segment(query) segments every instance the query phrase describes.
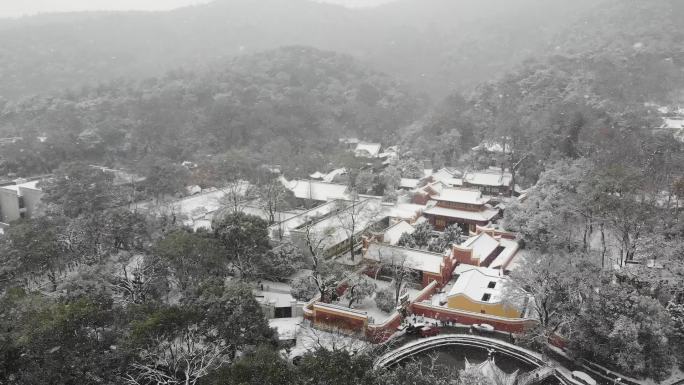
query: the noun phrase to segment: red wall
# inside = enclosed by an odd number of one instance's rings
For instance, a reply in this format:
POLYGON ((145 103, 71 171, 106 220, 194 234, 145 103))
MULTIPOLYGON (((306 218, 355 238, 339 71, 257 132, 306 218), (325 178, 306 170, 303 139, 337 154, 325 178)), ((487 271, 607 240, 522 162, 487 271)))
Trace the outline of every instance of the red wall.
POLYGON ((429 196, 418 193, 413 196, 412 203, 420 205, 426 205, 429 199, 429 196))
POLYGON ((422 281, 421 283, 423 288, 427 287, 432 281, 436 281, 441 285, 444 283, 442 277, 442 276, 435 274, 431 273, 423 272, 422 277, 422 281))
POLYGON ((317 306, 317 304, 313 304, 313 315, 311 318, 315 326, 316 325, 322 325, 327 327, 331 327, 356 333, 364 332, 367 322, 367 317, 363 315, 354 315, 344 312, 339 312, 334 309, 317 306))
POLYGON ((472 255, 472 250, 462 250, 454 247, 452 250, 453 255, 458 262, 460 263, 469 264, 473 264, 472 255))

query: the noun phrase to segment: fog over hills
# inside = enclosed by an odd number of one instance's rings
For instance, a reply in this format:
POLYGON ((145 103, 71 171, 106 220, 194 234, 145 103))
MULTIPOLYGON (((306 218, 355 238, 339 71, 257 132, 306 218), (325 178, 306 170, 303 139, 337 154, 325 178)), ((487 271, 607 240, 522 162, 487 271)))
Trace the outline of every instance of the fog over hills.
MULTIPOLYGON (((184 7, 209 3, 214 0, 61 0, 57 1, 47 0, 23 0, 14 2, 6 1, 0 5, 0 18, 18 18, 40 14, 91 11, 158 11, 171 10, 184 7)), ((335 4, 352 8, 367 8, 389 3, 397 0, 309 0, 315 2, 335 4)))
MULTIPOLYGON (((650 3, 639 0, 626 2, 614 0, 559 2, 536 0, 509 1, 505 0, 399 0, 376 7, 355 9, 303 0, 217 0, 209 4, 188 7, 166 12, 91 12, 47 15, 0 21, 0 96, 9 99, 47 90, 62 89, 113 78, 159 76, 168 70, 179 68, 193 69, 216 65, 233 56, 261 51, 287 45, 303 45, 350 54, 379 71, 387 73, 420 92, 428 93, 436 102, 451 92, 467 92, 482 81, 495 79, 518 66, 525 59, 560 53, 570 53, 602 48, 626 41, 626 35, 655 36, 681 13, 682 6, 674 1, 664 1, 650 8, 650 3), (628 29, 618 28, 626 24, 633 27, 628 29)), ((676 34, 668 38, 675 42, 676 34)))
POLYGON ((153 76, 178 67, 194 68, 236 55, 294 44, 307 45, 350 54, 418 89, 438 97, 458 88, 469 87, 511 68, 528 56, 543 52, 552 36, 597 2, 589 1, 555 4, 539 0, 523 0, 515 4, 502 0, 473 1, 429 0, 403 0, 373 8, 353 9, 301 0, 218 0, 212 3, 165 12, 95 12, 49 15, 0 21, 0 64, 3 74, 0 86, 3 97, 11 99, 48 89, 59 89, 102 80, 107 78, 153 76), (47 60, 49 64, 38 68, 37 64, 47 60))

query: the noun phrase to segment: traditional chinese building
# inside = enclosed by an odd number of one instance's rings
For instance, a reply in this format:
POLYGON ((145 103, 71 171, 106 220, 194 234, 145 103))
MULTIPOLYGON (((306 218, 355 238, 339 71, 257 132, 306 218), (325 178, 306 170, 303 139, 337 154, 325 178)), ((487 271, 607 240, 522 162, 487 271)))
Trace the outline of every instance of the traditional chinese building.
POLYGON ((502 297, 503 287, 508 279, 501 270, 462 264, 453 271, 456 280, 447 295, 447 308, 457 309, 475 313, 486 314, 506 318, 522 318, 525 306, 508 301, 504 301, 502 297))
POLYGON ((432 191, 436 191, 431 195, 423 214, 436 230, 442 230, 448 226, 458 224, 466 233, 475 232, 477 226, 484 226, 496 219, 500 216, 500 210, 489 205, 490 198, 483 195, 481 191, 477 190, 450 188, 441 188, 438 192, 436 188, 431 187, 432 191))
POLYGON ((482 228, 477 228, 478 234, 468 239, 461 244, 452 246, 452 253, 458 263, 491 268, 506 271, 511 269, 513 261, 519 250, 519 246, 518 242, 482 228))
POLYGON ((367 158, 378 158, 382 145, 379 143, 359 142, 356 146, 354 153, 356 157, 367 158))
POLYGON ((514 193, 513 179, 512 174, 507 170, 503 170, 500 168, 491 168, 483 171, 467 172, 463 177, 462 181, 464 187, 476 188, 485 194, 492 195, 497 195, 510 196, 514 193))

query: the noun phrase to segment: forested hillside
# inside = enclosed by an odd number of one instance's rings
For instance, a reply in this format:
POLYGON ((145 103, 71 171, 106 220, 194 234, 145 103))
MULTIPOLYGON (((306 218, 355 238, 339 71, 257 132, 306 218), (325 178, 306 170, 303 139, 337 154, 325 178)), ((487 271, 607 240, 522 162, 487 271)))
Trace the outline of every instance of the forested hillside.
POLYGON ((180 71, 142 81, 114 81, 57 94, 37 96, 17 103, 6 102, 0 116, 0 137, 24 137, 20 144, 4 147, 0 158, 0 174, 30 175, 50 172, 62 162, 78 160, 111 165, 134 164, 145 158, 169 158, 173 161, 200 160, 205 155, 222 153, 234 149, 244 150, 251 158, 272 164, 303 164, 324 152, 344 133, 379 139, 386 137, 394 130, 411 123, 423 113, 424 102, 384 75, 367 69, 348 56, 302 47, 289 47, 253 55, 242 56, 227 63, 223 69, 199 73, 180 71))
POLYGON ((5 155, 4 172, 49 172, 49 166, 78 153, 92 161, 110 163, 122 158, 136 160, 151 154, 172 154, 176 160, 218 151, 226 146, 271 154, 269 161, 282 162, 284 154, 309 155, 341 135, 352 134, 379 140, 421 117, 424 101, 409 94, 411 86, 420 83, 422 89, 459 90, 440 103, 427 118, 404 133, 405 144, 439 165, 453 163, 482 139, 510 138, 524 162, 529 183, 542 171, 538 159, 594 154, 617 142, 613 138, 623 130, 635 131, 638 138, 659 124, 647 102, 663 105, 679 103, 684 82, 684 30, 678 21, 684 13, 684 6, 675 1, 615 0, 565 5, 529 0, 514 3, 433 0, 421 6, 413 0, 398 1, 375 9, 352 10, 308 2, 265 0, 246 2, 227 0, 165 13, 103 13, 44 16, 3 23, 0 39, 14 37, 4 47, 2 87, 10 95, 54 87, 72 90, 56 96, 40 96, 17 102, 5 100, 0 129, 4 135, 50 136, 49 142, 26 144, 39 150, 5 155), (288 41, 331 47, 365 59, 360 64, 349 57, 302 48, 247 54, 288 41), (77 85, 104 75, 131 77, 83 88, 77 85), (396 76, 396 81, 365 68, 368 62, 396 76), (165 72, 167 68, 193 67, 192 62, 208 64, 201 69, 165 72), (168 73, 154 80, 138 81, 132 79, 148 73, 168 73), (48 58, 50 63, 33 72, 30 61, 48 58), (148 134, 160 127, 166 135, 148 134), (479 83, 472 92, 463 86, 479 83), (383 16, 387 22, 373 23, 383 16))
POLYGON ((456 88, 471 87, 511 69, 527 57, 545 52, 551 37, 594 6, 595 1, 551 2, 540 0, 524 0, 513 2, 502 0, 403 0, 376 8, 356 10, 302 0, 218 0, 212 4, 159 13, 130 12, 84 13, 40 16, 17 20, 0 20, 0 97, 11 99, 51 89, 60 89, 122 77, 160 76, 171 69, 205 67, 228 57, 271 49, 286 45, 306 45, 350 54, 438 99, 456 88))
POLYGON ((554 52, 529 60, 500 79, 484 83, 471 93, 451 95, 422 123, 406 134, 407 142, 422 142, 422 151, 439 163, 448 162, 448 149, 427 144, 447 142, 466 150, 485 140, 504 141, 517 154, 511 158, 526 161, 523 166, 533 183, 540 170, 541 161, 566 157, 591 156, 638 147, 655 140, 672 142, 672 138, 653 138, 652 131, 661 124, 655 105, 680 105, 684 88, 684 27, 678 22, 684 14, 684 5, 673 1, 653 2, 634 0, 607 2, 596 8, 595 13, 586 15, 553 39, 554 52))

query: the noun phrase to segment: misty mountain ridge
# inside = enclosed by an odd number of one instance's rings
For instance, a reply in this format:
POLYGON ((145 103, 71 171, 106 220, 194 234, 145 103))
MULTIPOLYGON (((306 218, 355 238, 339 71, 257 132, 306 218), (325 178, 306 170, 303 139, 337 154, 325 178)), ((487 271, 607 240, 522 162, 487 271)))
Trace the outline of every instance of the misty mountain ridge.
POLYGON ((372 8, 352 9, 304 0, 218 0, 212 3, 164 12, 96 12, 48 15, 0 21, 0 68, 3 74, 0 84, 3 97, 10 99, 51 89, 61 89, 119 77, 159 76, 168 70, 179 68, 199 68, 234 56, 266 50, 285 45, 303 45, 350 54, 378 70, 389 74, 438 100, 453 90, 467 90, 484 81, 496 78, 528 58, 548 54, 555 45, 554 37, 604 3, 616 3, 609 0, 554 4, 540 0, 524 0, 513 2, 502 0, 477 1, 473 0, 401 0, 372 8), (49 65, 37 65, 48 60, 49 65))

